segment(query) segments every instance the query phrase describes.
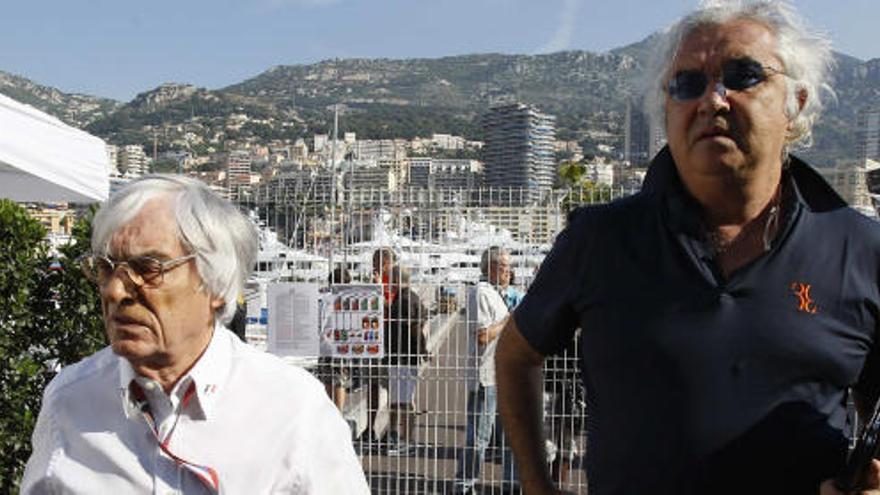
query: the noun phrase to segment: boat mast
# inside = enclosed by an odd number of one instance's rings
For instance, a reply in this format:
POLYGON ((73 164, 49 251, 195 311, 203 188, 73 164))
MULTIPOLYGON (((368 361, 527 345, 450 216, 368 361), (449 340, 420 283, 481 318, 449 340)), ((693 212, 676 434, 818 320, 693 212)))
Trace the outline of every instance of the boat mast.
POLYGON ((336 194, 336 184, 337 180, 336 161, 337 140, 338 126, 338 104, 333 104, 334 116, 334 122, 332 143, 330 163, 331 171, 331 199, 330 234, 329 263, 329 267, 331 278, 334 268, 334 252, 335 238, 336 216, 336 206, 338 202, 336 194))

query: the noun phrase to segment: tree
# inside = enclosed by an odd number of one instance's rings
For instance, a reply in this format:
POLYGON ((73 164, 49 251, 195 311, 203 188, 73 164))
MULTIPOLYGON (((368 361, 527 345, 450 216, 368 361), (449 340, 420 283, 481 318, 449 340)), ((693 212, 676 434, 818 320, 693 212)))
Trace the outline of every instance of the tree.
POLYGON ((0 352, 0 449, 4 453, 0 467, 0 493, 17 493, 24 466, 31 452, 30 438, 39 410, 44 387, 60 367, 76 362, 103 346, 105 341, 96 289, 81 276, 74 260, 89 247, 90 223, 85 218, 77 222, 74 232, 75 244, 62 248, 60 259, 54 260, 45 243, 45 231, 38 222, 28 217, 24 208, 4 198, 0 202, 0 352))
POLYGON ((563 187, 568 189, 567 193, 563 196, 561 204, 564 211, 570 211, 580 206, 597 203, 607 202, 612 199, 612 192, 609 186, 596 183, 588 179, 586 166, 582 163, 568 161, 560 164, 557 173, 563 187))
POLYGON ((562 182, 563 187, 567 187, 572 188, 581 186, 585 180, 586 168, 584 164, 580 162, 568 161, 564 161, 559 165, 557 173, 562 182))

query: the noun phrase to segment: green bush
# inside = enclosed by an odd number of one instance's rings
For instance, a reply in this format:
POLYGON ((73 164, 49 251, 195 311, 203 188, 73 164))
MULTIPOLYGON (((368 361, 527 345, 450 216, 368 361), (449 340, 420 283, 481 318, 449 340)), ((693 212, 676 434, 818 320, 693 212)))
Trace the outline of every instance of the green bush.
POLYGON ((101 348, 105 343, 97 291, 80 273, 74 262, 77 256, 89 248, 90 224, 86 218, 77 222, 74 232, 75 244, 62 248, 58 266, 52 266, 53 259, 44 240, 46 233, 40 224, 28 216, 24 208, 8 200, 0 199, 0 315, 0 450, 3 454, 0 469, 0 493, 15 493, 31 450, 30 437, 38 414, 44 387, 59 368, 77 361, 101 348))

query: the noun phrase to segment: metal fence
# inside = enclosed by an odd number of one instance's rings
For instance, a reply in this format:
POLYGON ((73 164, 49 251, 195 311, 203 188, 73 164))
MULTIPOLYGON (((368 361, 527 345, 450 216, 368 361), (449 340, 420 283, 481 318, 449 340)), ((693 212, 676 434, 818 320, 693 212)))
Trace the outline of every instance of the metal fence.
MULTIPOLYGON (((410 347, 389 359, 317 359, 300 361, 323 381, 351 427, 355 446, 374 493, 405 494, 456 493, 475 477, 474 493, 515 493, 515 470, 506 470, 508 449, 501 424, 487 434, 490 438, 477 472, 465 470, 466 460, 481 449, 466 442, 469 422, 479 431, 475 405, 488 397, 469 394, 477 364, 474 354, 478 314, 468 299, 480 277, 480 256, 490 246, 504 246, 510 253, 513 277, 512 286, 524 294, 556 234, 564 227, 567 212, 573 207, 623 196, 631 192, 607 189, 534 191, 462 190, 407 190, 403 191, 320 189, 276 184, 239 197, 239 203, 286 247, 282 266, 272 265, 271 252, 263 257, 265 276, 283 280, 309 280, 327 284, 330 267, 346 267, 354 281, 369 281, 373 276, 372 255, 379 247, 391 247, 399 263, 411 276, 410 286, 425 306, 425 314, 409 311, 400 322, 393 313, 385 318, 398 331, 418 332, 423 338, 424 354, 410 347)), ((544 423, 548 439, 545 455, 560 488, 586 494, 586 480, 582 465, 585 451, 583 398, 579 375, 577 346, 571 345, 563 354, 549 358, 545 364, 544 423)), ((249 327, 249 338, 258 343, 262 337, 257 327, 249 327)))

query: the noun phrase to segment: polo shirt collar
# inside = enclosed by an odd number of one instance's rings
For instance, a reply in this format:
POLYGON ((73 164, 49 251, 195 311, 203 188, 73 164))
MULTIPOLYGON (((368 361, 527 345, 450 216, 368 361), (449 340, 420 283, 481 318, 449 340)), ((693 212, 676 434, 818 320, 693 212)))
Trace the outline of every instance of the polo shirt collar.
MULTIPOLYGON (((171 392, 181 397, 190 383, 194 384, 195 395, 191 403, 194 408, 191 412, 194 418, 209 419, 213 411, 218 396, 222 389, 230 370, 232 351, 231 342, 222 324, 217 322, 207 349, 190 370, 188 374, 180 379, 171 392)), ((124 414, 129 418, 138 417, 140 413, 137 400, 133 395, 131 389, 132 382, 143 388, 146 379, 136 373, 127 359, 117 356, 119 373, 119 392, 123 407, 124 414)))
POLYGON ((702 238, 704 232, 700 206, 692 196, 688 193, 680 179, 676 166, 668 146, 664 146, 652 161, 644 180, 641 192, 649 194, 662 202, 664 206, 659 210, 665 213, 668 227, 675 233, 682 233, 693 238, 702 238))
POLYGON ((813 212, 824 212, 848 206, 846 202, 833 188, 818 171, 797 157, 790 155, 789 169, 797 200, 813 212))
MULTIPOLYGON (((664 147, 651 162, 643 183, 642 192, 654 195, 665 203, 665 211, 668 216, 668 225, 674 232, 683 233, 693 238, 701 239, 704 235, 700 206, 685 188, 680 178, 668 146, 664 147)), ((846 203, 817 171, 797 157, 789 154, 789 164, 782 180, 787 182, 792 192, 793 201, 786 216, 790 218, 795 209, 801 205, 815 212, 828 211, 846 206, 846 203)))

